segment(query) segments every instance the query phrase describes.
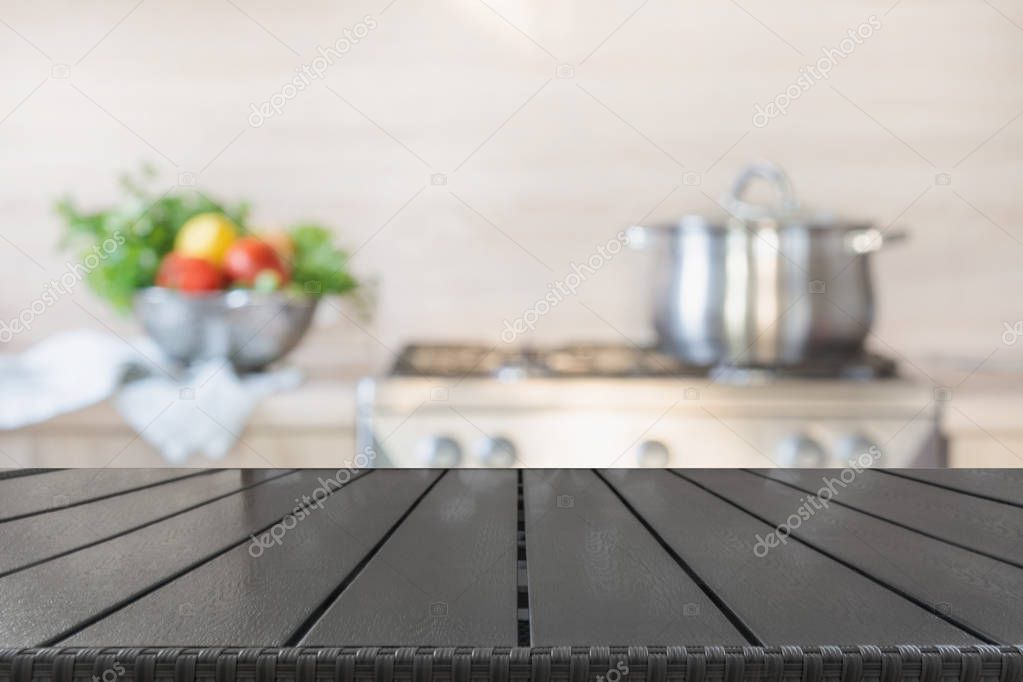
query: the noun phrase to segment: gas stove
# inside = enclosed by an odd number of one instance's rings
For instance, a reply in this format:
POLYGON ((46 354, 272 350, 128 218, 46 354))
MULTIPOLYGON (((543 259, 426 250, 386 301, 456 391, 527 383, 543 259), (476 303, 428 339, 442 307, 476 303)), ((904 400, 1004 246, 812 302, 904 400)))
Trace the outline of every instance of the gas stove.
POLYGON ((777 367, 693 366, 655 349, 618 345, 579 344, 548 348, 522 348, 460 344, 424 344, 405 347, 386 376, 362 381, 358 398, 358 434, 361 448, 372 448, 380 466, 459 466, 590 467, 637 466, 750 467, 941 466, 945 460, 939 431, 940 407, 931 388, 900 377, 893 360, 869 352, 855 357, 821 357, 802 365, 777 367))

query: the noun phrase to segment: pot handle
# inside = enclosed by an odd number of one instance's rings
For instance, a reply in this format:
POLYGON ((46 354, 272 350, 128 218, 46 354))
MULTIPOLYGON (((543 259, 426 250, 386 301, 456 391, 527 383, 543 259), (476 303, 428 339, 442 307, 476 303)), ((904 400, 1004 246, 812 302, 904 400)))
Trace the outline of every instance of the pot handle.
POLYGON ((885 231, 875 228, 865 228, 848 231, 845 236, 845 248, 848 253, 860 255, 878 251, 887 244, 892 244, 904 241, 910 236, 905 229, 894 229, 885 231))
POLYGON ((724 206, 732 215, 741 220, 752 220, 773 217, 781 217, 795 213, 798 208, 798 204, 792 184, 784 170, 779 165, 766 161, 751 163, 741 170, 734 180, 730 191, 723 199, 724 206), (758 179, 766 181, 778 192, 778 203, 776 207, 748 202, 743 198, 752 182, 758 179))

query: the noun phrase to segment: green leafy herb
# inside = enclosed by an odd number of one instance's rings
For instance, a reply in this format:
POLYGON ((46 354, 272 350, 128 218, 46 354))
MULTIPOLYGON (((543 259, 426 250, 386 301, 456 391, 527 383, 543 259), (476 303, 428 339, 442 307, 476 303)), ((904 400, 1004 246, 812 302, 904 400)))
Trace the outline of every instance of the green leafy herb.
POLYGON ((292 265, 292 283, 306 293, 311 295, 332 294, 343 294, 354 290, 358 284, 347 269, 348 254, 332 244, 330 231, 321 226, 313 224, 298 225, 290 231, 295 250, 292 265))

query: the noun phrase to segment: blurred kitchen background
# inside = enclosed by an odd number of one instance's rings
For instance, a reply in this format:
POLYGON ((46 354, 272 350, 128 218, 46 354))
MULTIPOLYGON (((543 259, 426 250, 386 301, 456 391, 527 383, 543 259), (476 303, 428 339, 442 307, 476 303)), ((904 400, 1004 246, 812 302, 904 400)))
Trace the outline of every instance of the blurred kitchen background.
MULTIPOLYGON (((333 466, 354 458, 358 380, 387 373, 407 343, 473 343, 504 348, 506 322, 521 317, 559 281, 627 226, 722 211, 716 202, 739 169, 752 159, 773 159, 789 171, 800 197, 813 206, 911 233, 906 242, 872 255, 878 311, 868 348, 896 362, 898 375, 923 389, 911 412, 939 413, 945 462, 962 466, 1023 465, 1023 200, 1023 3, 1016 0, 904 0, 827 2, 612 0, 543 3, 536 0, 478 0, 275 3, 263 0, 52 2, 2 0, 0 11, 0 320, 14 320, 66 267, 54 201, 70 192, 86 206, 114 201, 118 175, 149 161, 160 173, 157 187, 194 186, 219 198, 252 200, 254 223, 271 226, 309 218, 331 225, 352 254, 351 269, 374 282, 375 314, 365 321, 344 298, 323 304, 310 334, 286 362, 305 371, 303 386, 260 400, 232 453, 217 461, 194 455, 188 465, 333 466), (350 49, 270 115, 256 113, 321 52, 351 34, 350 49), (787 91, 796 92, 781 115, 755 116, 787 91), (806 69, 831 53, 828 78, 808 77, 806 69)), ((543 347, 575 342, 646 346, 655 342, 644 255, 623 249, 513 343, 543 347)), ((159 466, 164 459, 106 402, 32 426, 0 433, 0 466, 159 466)), ((0 346, 6 358, 66 330, 88 328, 133 340, 142 333, 130 317, 118 317, 82 283, 0 346)), ((717 416, 723 463, 768 465, 775 455, 717 416)), ((631 448, 674 403, 668 399, 616 436, 631 448)), ((517 455, 531 465, 559 463, 531 456, 516 441, 517 455)), ((671 446, 667 464, 714 464, 686 459, 671 446)), ((449 400, 443 386, 423 400, 449 400)))

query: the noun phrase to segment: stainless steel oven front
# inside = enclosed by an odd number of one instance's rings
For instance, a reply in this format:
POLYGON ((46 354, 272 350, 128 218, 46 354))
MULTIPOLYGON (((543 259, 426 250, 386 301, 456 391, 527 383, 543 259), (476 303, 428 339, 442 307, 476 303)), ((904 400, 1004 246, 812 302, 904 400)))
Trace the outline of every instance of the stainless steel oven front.
POLYGON ((929 388, 901 379, 854 382, 838 380, 779 381, 757 386, 737 386, 690 378, 613 379, 603 378, 529 378, 505 383, 491 378, 391 377, 364 380, 359 387, 357 431, 361 450, 372 453, 376 466, 667 467, 745 467, 944 466, 945 458, 940 429, 941 405, 929 388))

